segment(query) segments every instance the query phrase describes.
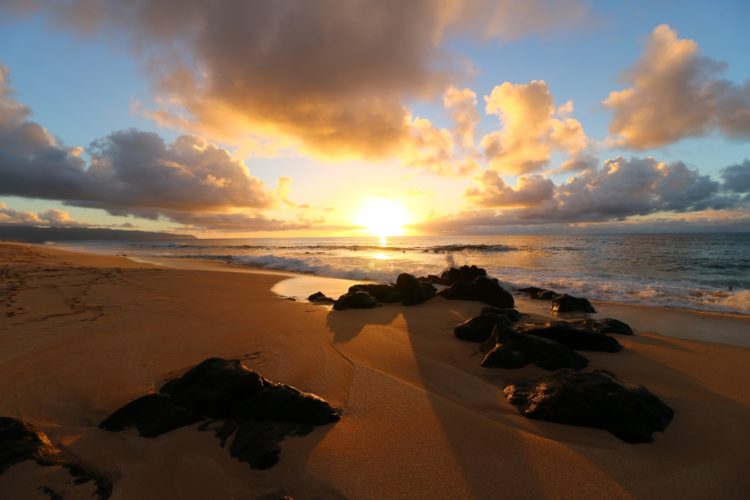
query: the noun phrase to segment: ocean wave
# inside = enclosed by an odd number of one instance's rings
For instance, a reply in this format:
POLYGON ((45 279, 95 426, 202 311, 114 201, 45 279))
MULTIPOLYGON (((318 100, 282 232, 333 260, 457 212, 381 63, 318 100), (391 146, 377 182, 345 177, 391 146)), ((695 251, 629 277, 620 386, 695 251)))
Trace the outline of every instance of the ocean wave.
POLYGON ((165 244, 135 244, 134 247, 178 249, 182 250, 191 249, 206 249, 231 251, 238 250, 296 251, 304 252, 317 251, 349 251, 356 252, 363 251, 396 252, 445 253, 462 252, 505 252, 517 250, 517 248, 512 246, 496 244, 461 244, 420 246, 352 244, 268 245, 211 245, 187 243, 171 243, 166 245, 165 244))

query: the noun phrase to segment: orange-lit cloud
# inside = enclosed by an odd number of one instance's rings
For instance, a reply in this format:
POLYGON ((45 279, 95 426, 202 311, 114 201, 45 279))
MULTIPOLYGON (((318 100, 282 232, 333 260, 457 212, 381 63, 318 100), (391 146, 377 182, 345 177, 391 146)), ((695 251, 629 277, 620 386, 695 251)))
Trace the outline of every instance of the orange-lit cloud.
POLYGON ((69 213, 58 209, 49 209, 42 212, 20 211, 8 207, 6 203, 0 201, 0 224, 18 224, 55 227, 60 226, 67 227, 84 225, 72 219, 69 213))
POLYGON ((128 38, 150 74, 159 108, 150 111, 151 116, 187 131, 238 144, 250 137, 257 142, 280 140, 312 153, 329 157, 394 157, 400 155, 412 132, 406 100, 439 97, 452 81, 466 74, 468 64, 442 47, 441 42, 452 34, 510 39, 531 34, 546 34, 558 28, 576 25, 588 15, 585 3, 577 0, 533 0, 524 2, 479 0, 424 0, 409 2, 370 0, 310 0, 294 2, 245 1, 151 0, 73 0, 56 3, 11 0, 10 5, 35 7, 50 13, 59 24, 86 34, 105 32, 128 38))
POLYGON ((700 55, 697 43, 692 40, 679 38, 676 31, 666 25, 660 25, 652 33, 647 42, 644 54, 624 75, 624 79, 630 86, 622 90, 611 92, 603 104, 613 112, 610 128, 616 144, 638 150, 660 147, 687 137, 701 136, 715 129, 729 137, 750 139, 750 80, 740 85, 718 78, 727 65, 700 55))
MULTIPOLYGON (((580 122, 567 116, 572 112, 572 104, 569 100, 559 111, 555 109, 552 96, 546 83, 540 80, 535 80, 527 84, 515 84, 507 82, 495 87, 490 95, 485 97, 486 109, 487 114, 496 115, 502 120, 502 128, 483 137, 480 142, 491 167, 499 172, 507 174, 523 174, 537 171, 549 164, 553 151, 563 151, 572 159, 578 158, 587 148, 588 140, 580 122)), ((570 163, 566 169, 570 170, 577 165, 570 163)))
POLYGON ((450 87, 444 94, 443 101, 445 108, 449 111, 454 122, 454 134, 460 142, 462 146, 469 148, 473 147, 474 143, 474 136, 476 127, 480 120, 479 114, 477 108, 477 102, 476 93, 467 88, 461 89, 454 87, 450 87))

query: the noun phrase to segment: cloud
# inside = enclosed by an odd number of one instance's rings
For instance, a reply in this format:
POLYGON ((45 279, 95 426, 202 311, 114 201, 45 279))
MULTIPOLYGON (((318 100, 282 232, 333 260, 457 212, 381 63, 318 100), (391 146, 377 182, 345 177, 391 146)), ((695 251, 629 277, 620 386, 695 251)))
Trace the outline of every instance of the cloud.
POLYGON ((72 219, 69 213, 58 209, 51 209, 41 212, 21 211, 9 208, 4 202, 0 202, 0 224, 17 224, 56 227, 62 227, 83 226, 84 224, 72 219))
POLYGON ((8 69, 0 67, 0 194, 57 200, 73 205, 105 209, 115 213, 136 213, 151 212, 154 217, 165 212, 219 210, 237 207, 263 209, 272 205, 273 196, 262 182, 248 173, 246 167, 227 151, 198 137, 182 135, 169 145, 158 134, 130 129, 113 133, 94 142, 86 152, 90 160, 83 160, 83 148, 65 148, 44 128, 28 119, 30 111, 11 98, 7 83, 8 69))
POLYGON ((323 221, 306 221, 296 222, 270 218, 263 214, 244 212, 216 213, 208 213, 196 212, 192 213, 182 212, 167 214, 168 219, 181 224, 180 231, 203 230, 226 232, 262 232, 309 229, 323 221))
POLYGON ((723 169, 721 173, 721 176, 724 182, 723 185, 726 190, 738 193, 746 193, 750 194, 750 160, 744 160, 743 162, 738 164, 729 166, 723 169))
POLYGON ((652 33, 647 42, 644 54, 624 75, 624 79, 630 86, 622 90, 611 92, 603 104, 612 110, 612 120, 609 129, 617 144, 636 150, 641 150, 663 146, 687 137, 702 136, 715 129, 731 138, 744 139, 750 138, 750 80, 740 86, 719 78, 727 65, 700 55, 697 43, 692 40, 678 38, 677 32, 666 25, 659 25, 652 33))
POLYGON ((465 197, 476 206, 493 209, 475 211, 447 222, 456 226, 463 218, 466 223, 492 226, 615 221, 661 213, 683 213, 730 209, 742 206, 742 198, 722 188, 720 183, 689 168, 682 162, 666 163, 650 158, 628 158, 619 157, 605 162, 601 169, 589 169, 559 185, 554 185, 550 180, 538 175, 520 177, 513 189, 497 174, 488 170, 479 178, 480 186, 467 190, 465 197))
POLYGON ((532 175, 519 177, 515 188, 508 186, 496 171, 485 170, 479 180, 482 186, 471 188, 466 192, 466 196, 474 205, 489 207, 525 207, 537 205, 551 199, 554 193, 555 186, 551 180, 539 175, 532 175))
POLYGON ((379 157, 399 154, 404 138, 410 134, 406 100, 437 97, 454 79, 467 74, 468 64, 441 45, 448 36, 497 37, 509 39, 532 34, 545 35, 556 28, 576 25, 588 15, 583 3, 576 0, 536 0, 523 2, 480 0, 425 0, 413 2, 369 0, 312 0, 289 2, 249 1, 151 0, 72 0, 61 2, 36 2, 17 0, 10 4, 28 4, 49 13, 57 23, 80 33, 94 34, 102 32, 130 40, 152 79, 159 107, 153 116, 226 141, 265 136, 296 140, 307 150, 329 156, 379 157))
POLYGON ((455 145, 453 136, 449 130, 434 127, 431 121, 424 118, 416 117, 410 120, 409 129, 409 135, 403 142, 403 146, 400 155, 401 161, 404 165, 421 168, 436 175, 455 175, 462 171, 460 167, 456 167, 454 152, 455 145))
POLYGON ((479 114, 477 110, 477 104, 476 93, 467 88, 461 89, 454 87, 450 87, 444 94, 443 101, 445 108, 450 112, 454 125, 453 135, 458 138, 461 145, 468 148, 472 148, 474 144, 474 135, 476 127, 480 120, 479 114))
MULTIPOLYGON (((496 115, 502 120, 502 128, 483 137, 480 143, 492 168, 502 173, 511 174, 523 174, 537 171, 549 164, 553 151, 562 151, 568 154, 571 159, 576 159, 583 154, 588 145, 588 140, 580 122, 567 116, 572 112, 572 102, 569 101, 559 109, 555 109, 552 96, 545 81, 535 80, 527 84, 515 84, 507 82, 495 87, 485 99, 487 114, 496 115)), ((579 163, 569 162, 567 170, 580 167, 579 163)))

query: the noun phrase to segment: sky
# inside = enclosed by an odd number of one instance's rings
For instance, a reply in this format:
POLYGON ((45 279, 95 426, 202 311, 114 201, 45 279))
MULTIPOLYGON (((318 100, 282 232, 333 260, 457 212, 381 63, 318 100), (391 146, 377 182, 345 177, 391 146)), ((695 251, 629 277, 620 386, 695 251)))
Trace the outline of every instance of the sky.
POLYGON ((470 234, 750 230, 750 36, 746 28, 750 5, 747 1, 585 1, 387 0, 230 1, 4 0, 0 4, 0 223, 128 228, 190 233, 205 237, 389 234, 470 234))

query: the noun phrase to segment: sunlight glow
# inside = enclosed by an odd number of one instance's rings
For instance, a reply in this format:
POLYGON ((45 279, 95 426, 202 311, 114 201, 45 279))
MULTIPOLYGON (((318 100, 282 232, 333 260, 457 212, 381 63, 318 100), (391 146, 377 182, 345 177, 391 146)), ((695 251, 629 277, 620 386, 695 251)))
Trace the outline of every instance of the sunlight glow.
POLYGON ((383 197, 370 197, 365 200, 362 206, 353 219, 354 223, 364 228, 373 235, 381 238, 381 240, 388 236, 398 236, 404 234, 404 225, 410 221, 410 215, 407 209, 399 202, 383 197))

